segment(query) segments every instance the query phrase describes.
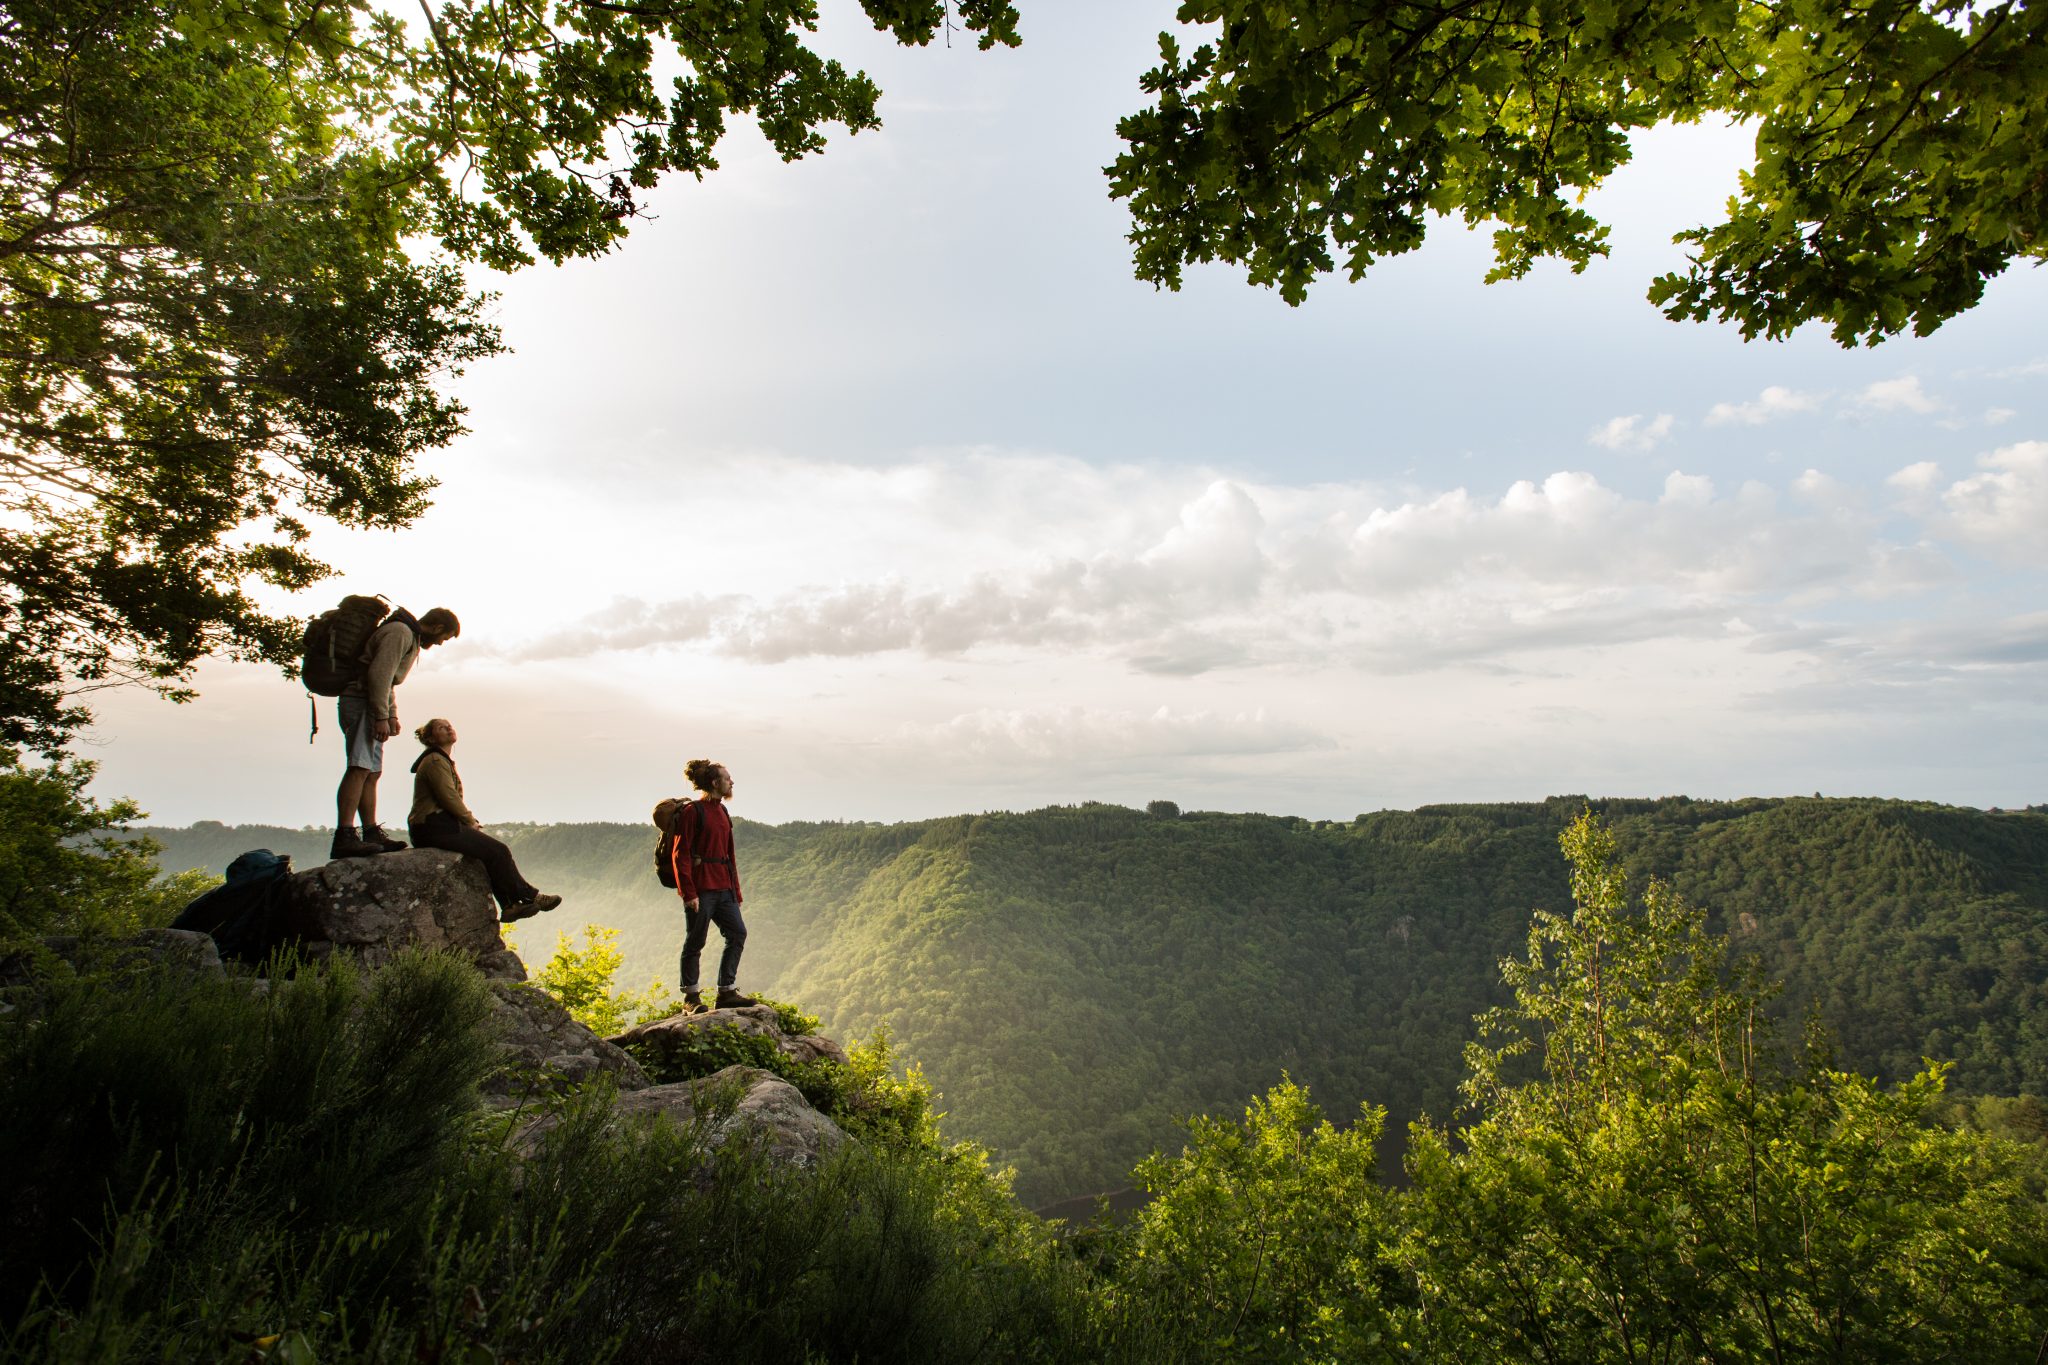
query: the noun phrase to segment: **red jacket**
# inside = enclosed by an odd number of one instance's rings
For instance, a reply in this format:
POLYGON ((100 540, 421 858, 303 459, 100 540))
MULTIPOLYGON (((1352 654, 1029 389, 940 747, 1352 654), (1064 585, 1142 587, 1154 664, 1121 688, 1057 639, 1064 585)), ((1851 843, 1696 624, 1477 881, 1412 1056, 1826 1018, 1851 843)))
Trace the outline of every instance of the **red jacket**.
POLYGON ((700 891, 731 890, 736 903, 742 901, 736 864, 731 820, 721 801, 692 800, 681 807, 675 816, 677 836, 674 842, 673 871, 679 896, 687 901, 699 898, 700 891))

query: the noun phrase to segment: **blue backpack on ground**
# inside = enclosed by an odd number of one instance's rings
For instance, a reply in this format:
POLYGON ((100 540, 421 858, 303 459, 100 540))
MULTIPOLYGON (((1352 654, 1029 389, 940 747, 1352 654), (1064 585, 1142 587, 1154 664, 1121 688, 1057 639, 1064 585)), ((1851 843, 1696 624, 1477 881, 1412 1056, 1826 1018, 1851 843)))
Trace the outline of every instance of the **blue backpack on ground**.
POLYGON ((171 925, 173 929, 205 932, 213 938, 222 959, 254 964, 262 962, 290 937, 283 909, 291 866, 290 857, 260 848, 239 855, 228 866, 224 883, 190 902, 171 925))

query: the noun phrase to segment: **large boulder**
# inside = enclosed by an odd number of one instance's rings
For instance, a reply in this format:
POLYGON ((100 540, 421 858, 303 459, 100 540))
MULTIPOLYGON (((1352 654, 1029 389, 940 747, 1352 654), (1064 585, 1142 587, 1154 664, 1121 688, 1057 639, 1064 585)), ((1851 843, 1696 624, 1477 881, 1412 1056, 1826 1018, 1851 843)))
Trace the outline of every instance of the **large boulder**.
POLYGON ((491 982, 506 1059, 506 1068, 484 1085, 489 1103, 507 1107, 538 1091, 564 1092, 600 1075, 611 1075, 622 1092, 647 1088, 651 1081, 634 1058, 575 1020, 557 1000, 537 988, 508 981, 491 982))
POLYGON ((411 945, 452 950, 471 958, 488 978, 525 981, 525 967, 503 942, 488 882, 480 863, 443 850, 410 849, 372 857, 339 859, 291 877, 286 917, 308 956, 316 958, 344 948, 372 967, 386 964, 411 945))
POLYGON ((760 1005, 742 1008, 718 1009, 694 1015, 678 1015, 638 1025, 610 1040, 618 1044, 645 1046, 654 1057, 664 1057, 686 1050, 693 1036, 700 1031, 727 1028, 768 1039, 782 1056, 801 1063, 822 1060, 846 1065, 849 1057, 836 1041, 817 1034, 788 1034, 772 1006, 760 1005))

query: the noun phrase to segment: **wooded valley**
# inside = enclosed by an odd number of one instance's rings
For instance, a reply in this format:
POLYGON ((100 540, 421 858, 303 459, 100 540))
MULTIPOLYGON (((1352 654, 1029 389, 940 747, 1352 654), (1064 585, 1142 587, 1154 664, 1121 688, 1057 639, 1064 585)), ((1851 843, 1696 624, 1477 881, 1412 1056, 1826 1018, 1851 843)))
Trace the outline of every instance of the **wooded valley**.
MULTIPOLYGON (((835 1037, 864 1037, 883 1027, 941 1093, 950 1133, 983 1141, 1018 1169, 1017 1192, 1030 1205, 1120 1186, 1147 1151, 1178 1144, 1177 1118, 1234 1111, 1287 1074, 1339 1119, 1366 1102, 1389 1110, 1381 1168, 1391 1175, 1410 1118, 1450 1118, 1474 1014, 1507 999, 1499 962, 1523 949, 1532 909, 1567 910, 1572 902, 1557 835, 1589 800, 1565 795, 1541 803, 1446 806, 1365 814, 1348 823, 1246 814, 1145 812, 1099 804, 885 825, 736 823, 750 934, 742 985, 814 1010, 835 1037)), ((1951 1094, 2048 1094, 2048 808, 1990 812, 1897 801, 1806 798, 1713 802, 1674 799, 1590 801, 1613 829, 1633 881, 1666 878, 1784 990, 1772 1002, 1781 1044, 1796 1050, 1809 1014, 1826 1026, 1841 1066, 1896 1083, 1930 1060, 1953 1063, 1951 1094)), ((569 899, 554 915, 519 926, 520 951, 537 970, 562 930, 614 926, 626 955, 620 986, 674 985, 681 916, 651 872, 651 825, 498 826, 533 881, 569 899)), ((142 830, 163 843, 162 867, 220 869, 239 851, 266 845, 311 866, 324 858, 328 832, 207 824, 142 830)))

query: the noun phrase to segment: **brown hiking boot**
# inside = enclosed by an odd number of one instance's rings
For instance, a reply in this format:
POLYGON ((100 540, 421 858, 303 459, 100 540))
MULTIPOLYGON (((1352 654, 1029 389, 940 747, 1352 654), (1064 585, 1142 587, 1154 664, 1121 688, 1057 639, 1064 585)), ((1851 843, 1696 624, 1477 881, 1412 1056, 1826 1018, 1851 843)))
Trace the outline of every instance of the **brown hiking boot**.
POLYGON ((556 908, 563 902, 559 895, 547 894, 537 894, 533 899, 516 903, 503 909, 500 918, 501 923, 519 920, 556 908))
POLYGON ((706 1007, 703 1002, 701 991, 692 990, 685 992, 683 999, 684 1013, 691 1015, 706 1012, 706 1007))
POLYGON ((715 1008, 721 1009, 750 1007, 761 1003, 756 998, 743 994, 734 988, 720 987, 716 995, 715 1008))
POLYGON ((337 859, 376 856, 386 851, 380 845, 366 841, 352 827, 337 831, 330 847, 330 859, 337 859))
POLYGON ((408 849, 408 844, 404 841, 398 840, 387 835, 380 825, 368 824, 363 827, 362 842, 377 846, 380 852, 394 852, 408 849))

